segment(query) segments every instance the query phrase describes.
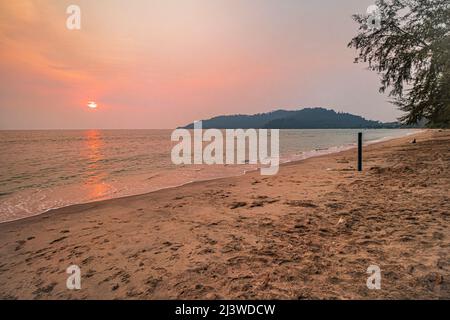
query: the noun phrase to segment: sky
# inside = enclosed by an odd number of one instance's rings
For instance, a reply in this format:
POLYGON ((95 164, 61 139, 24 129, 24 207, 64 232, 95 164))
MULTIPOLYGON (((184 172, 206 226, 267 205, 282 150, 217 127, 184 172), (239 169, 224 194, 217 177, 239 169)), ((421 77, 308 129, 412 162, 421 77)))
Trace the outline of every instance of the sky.
POLYGON ((173 128, 197 120, 225 114, 253 114, 282 108, 291 110, 319 106, 360 115, 372 120, 393 121, 402 114, 388 102, 388 96, 378 93, 379 79, 377 74, 367 70, 367 65, 352 63, 357 53, 346 45, 357 32, 357 24, 350 18, 353 13, 365 13, 372 0, 94 0, 0 0, 0 129, 116 129, 173 128), (74 4, 81 8, 81 30, 71 30, 66 27, 67 7, 74 4), (87 107, 88 101, 95 101, 98 107, 94 109, 87 107))

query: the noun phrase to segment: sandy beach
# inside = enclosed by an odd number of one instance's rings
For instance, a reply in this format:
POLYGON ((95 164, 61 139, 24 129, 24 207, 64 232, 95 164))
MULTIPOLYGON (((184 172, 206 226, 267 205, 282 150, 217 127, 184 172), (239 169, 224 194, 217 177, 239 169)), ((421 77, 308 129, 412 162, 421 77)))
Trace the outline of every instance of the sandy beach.
POLYGON ((13 299, 283 299, 450 299, 450 131, 429 130, 414 136, 418 143, 411 144, 411 136, 371 145, 364 149, 364 172, 356 172, 356 149, 283 165, 278 175, 265 177, 254 171, 244 176, 196 183, 146 194, 57 209, 38 216, 0 224, 0 298, 13 299), (66 288, 66 268, 74 264, 81 267, 82 289, 74 292, 66 288), (382 273, 381 290, 369 290, 366 285, 368 265, 379 265, 382 273))

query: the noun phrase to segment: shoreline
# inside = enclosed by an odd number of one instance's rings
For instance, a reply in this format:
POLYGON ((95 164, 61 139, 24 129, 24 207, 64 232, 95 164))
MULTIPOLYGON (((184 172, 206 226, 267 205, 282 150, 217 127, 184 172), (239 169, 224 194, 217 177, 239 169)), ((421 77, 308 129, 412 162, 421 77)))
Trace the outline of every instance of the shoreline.
POLYGON ((411 144, 411 135, 366 146, 364 172, 356 172, 356 154, 355 149, 284 164, 276 176, 260 176, 257 171, 241 176, 197 182, 179 187, 144 194, 61 208, 33 217, 0 224, 0 298, 7 299, 364 299, 450 299, 450 200, 448 190, 450 185, 449 158, 450 130, 428 130, 415 136, 417 143, 411 144), (81 268, 82 290, 74 291, 66 289, 66 268, 75 264, 81 268), (366 286, 368 265, 379 265, 382 271, 382 290, 368 290, 366 286))
MULTIPOLYGON (((244 172, 240 174, 223 177, 211 178, 200 180, 189 181, 178 185, 164 187, 148 192, 134 194, 109 198, 106 199, 87 202, 76 203, 62 206, 62 207, 51 208, 41 212, 24 217, 4 221, 0 221, 0 225, 15 222, 32 218, 59 210, 72 207, 93 204, 118 199, 147 195, 156 192, 170 189, 174 189, 195 183, 225 179, 244 176, 250 173, 257 172, 261 169, 255 168, 244 172)), ((330 155, 338 154, 357 148, 356 142, 354 145, 344 145, 334 146, 321 150, 316 149, 302 152, 302 154, 305 153, 325 151, 323 154, 317 153, 298 160, 288 160, 280 163, 280 167, 293 164, 298 164, 309 159, 322 157, 330 155), (328 151, 333 148, 342 148, 344 149, 329 152, 328 151)), ((430 129, 417 129, 417 132, 413 132, 397 137, 386 137, 366 142, 362 145, 365 147, 390 141, 409 137, 425 133, 430 129)))

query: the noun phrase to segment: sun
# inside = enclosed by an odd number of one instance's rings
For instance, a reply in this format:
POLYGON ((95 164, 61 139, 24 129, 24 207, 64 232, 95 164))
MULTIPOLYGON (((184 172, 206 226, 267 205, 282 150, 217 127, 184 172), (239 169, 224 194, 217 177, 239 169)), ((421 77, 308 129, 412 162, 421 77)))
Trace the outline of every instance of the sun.
POLYGON ((97 107, 97 103, 93 101, 89 101, 87 104, 88 107, 92 109, 96 109, 97 107))

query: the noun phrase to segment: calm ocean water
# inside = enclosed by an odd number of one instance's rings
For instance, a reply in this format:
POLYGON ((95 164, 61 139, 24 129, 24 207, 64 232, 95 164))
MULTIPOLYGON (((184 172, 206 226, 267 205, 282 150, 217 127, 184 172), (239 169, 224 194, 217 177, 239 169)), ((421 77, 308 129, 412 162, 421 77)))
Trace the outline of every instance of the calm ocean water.
MULTIPOLYGON (((171 130, 106 130, 64 131, 0 131, 0 222, 18 219, 44 212, 50 209, 81 203, 143 193, 187 183, 191 181, 238 175, 256 167, 251 165, 240 166, 206 165, 176 166, 171 163, 170 153, 173 144, 170 140, 171 130)), ((360 130, 280 130, 280 154, 282 163, 350 148, 355 145, 356 133, 360 130)), ((365 142, 407 135, 415 131, 401 129, 387 130, 363 130, 365 142)))

